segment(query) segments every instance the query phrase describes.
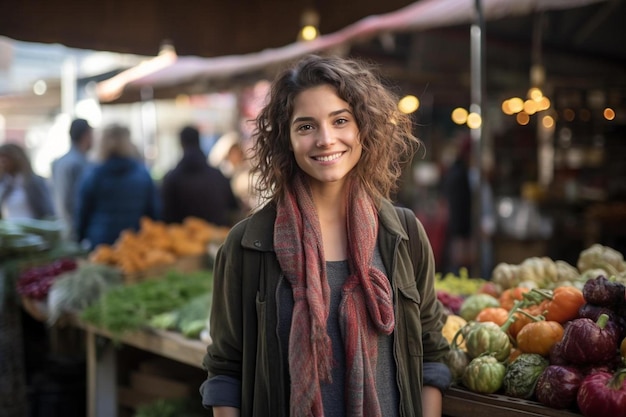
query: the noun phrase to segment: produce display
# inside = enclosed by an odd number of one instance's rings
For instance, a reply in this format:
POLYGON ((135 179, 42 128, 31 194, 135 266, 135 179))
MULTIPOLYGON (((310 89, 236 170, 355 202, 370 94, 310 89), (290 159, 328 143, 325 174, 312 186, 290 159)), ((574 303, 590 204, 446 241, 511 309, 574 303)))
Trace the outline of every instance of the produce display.
POLYGON ((123 276, 119 270, 108 266, 79 261, 77 268, 62 274, 54 281, 49 291, 47 299, 47 320, 50 325, 55 324, 64 314, 79 314, 85 309, 94 303, 110 289, 114 287, 123 285, 123 276))
MULTIPOLYGON (((446 359, 456 386, 481 394, 498 394, 533 402, 549 408, 569 410, 585 417, 598 416, 626 417, 626 263, 622 254, 606 246, 594 245, 581 252, 576 266, 546 257, 531 257, 518 264, 501 263, 495 267, 490 280, 470 277, 466 269, 461 269, 458 274, 437 275, 435 285, 437 296, 447 310, 447 318, 442 332, 451 347, 446 359)), ((192 339, 204 338, 208 331, 208 319, 212 296, 212 274, 207 268, 189 272, 167 267, 186 257, 207 254, 207 244, 222 242, 228 231, 195 218, 188 218, 183 223, 170 225, 144 218, 138 232, 124 231, 113 245, 100 245, 85 258, 62 256, 22 266, 15 282, 16 292, 24 298, 45 303, 48 324, 53 325, 65 314, 73 314, 85 322, 109 331, 113 337, 146 328, 173 331, 192 339)), ((54 226, 29 224, 18 233, 38 235, 45 242, 55 241, 54 226), (32 233, 39 225, 43 229, 32 233)), ((16 229, 0 222, 0 246, 5 245, 0 254, 7 253, 7 242, 20 242, 16 229)), ((168 407, 145 407, 137 415, 148 415, 168 407)), ((24 245, 25 251, 34 250, 35 246, 24 245)))
POLYGON ((443 277, 438 273, 435 278, 435 286, 437 297, 442 304, 453 314, 459 314, 460 309, 465 297, 478 292, 488 282, 484 279, 480 278, 470 278, 468 272, 467 268, 460 268, 458 276, 452 273, 447 273, 443 277))
POLYGON ((71 258, 63 258, 39 265, 28 267, 21 271, 18 276, 16 286, 17 293, 22 296, 37 300, 42 300, 46 298, 50 289, 57 278, 64 273, 77 269, 77 262, 71 258))
POLYGON ((151 270, 152 268, 171 265, 178 259, 182 257, 202 255, 207 253, 207 245, 211 242, 222 242, 229 230, 225 227, 219 227, 195 217, 188 217, 180 224, 168 224, 143 217, 140 222, 140 230, 136 232, 128 230, 122 232, 114 245, 100 244, 90 253, 89 258, 91 262, 119 267, 127 276, 151 270))
POLYGON ((175 310, 162 313, 152 317, 149 322, 149 326, 159 329, 176 331, 189 338, 199 338, 202 331, 206 329, 208 319, 211 306, 212 296, 211 292, 207 292, 191 299, 191 300, 175 310))
MULTIPOLYGON (((80 317, 86 322, 110 331, 114 336, 118 336, 125 332, 134 331, 150 326, 151 321, 158 315, 176 311, 203 294, 210 294, 212 290, 212 272, 202 270, 192 273, 182 273, 171 270, 163 278, 148 280, 112 288, 105 293, 95 302, 83 311, 80 317)), ((205 314, 204 319, 209 316, 205 314)))
POLYGON ((58 244, 61 238, 62 228, 62 224, 56 221, 29 219, 25 219, 0 220, 0 260, 37 253, 50 248, 58 244))
MULTIPOLYGON (((474 294, 462 296, 463 300, 457 314, 450 312, 443 331, 452 346, 446 360, 451 370, 455 384, 476 393, 487 394, 497 393, 512 397, 533 401, 550 408, 571 410, 586 417, 599 416, 626 417, 626 272, 626 265, 622 254, 608 247, 594 245, 581 253, 576 267, 546 258, 530 258, 518 265, 500 264, 493 272, 491 288, 481 284, 474 294)), ((455 287, 448 287, 446 291, 453 294, 455 287)))

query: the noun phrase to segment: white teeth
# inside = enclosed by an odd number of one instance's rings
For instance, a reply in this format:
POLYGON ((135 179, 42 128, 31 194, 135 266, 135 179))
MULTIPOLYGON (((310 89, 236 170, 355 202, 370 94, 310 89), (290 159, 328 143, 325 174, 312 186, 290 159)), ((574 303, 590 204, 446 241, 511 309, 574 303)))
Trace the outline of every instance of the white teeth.
POLYGON ((337 159, 341 156, 341 153, 336 153, 336 154, 325 156, 317 157, 315 158, 316 160, 326 162, 331 161, 337 159))

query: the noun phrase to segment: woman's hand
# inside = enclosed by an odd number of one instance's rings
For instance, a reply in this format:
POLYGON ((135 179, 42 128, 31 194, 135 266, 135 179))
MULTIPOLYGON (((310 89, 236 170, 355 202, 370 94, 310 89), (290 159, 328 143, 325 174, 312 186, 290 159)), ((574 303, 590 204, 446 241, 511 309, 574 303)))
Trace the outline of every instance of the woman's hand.
POLYGON ((442 417, 442 396, 441 392, 438 388, 431 386, 424 386, 422 392, 422 399, 423 417, 442 417))

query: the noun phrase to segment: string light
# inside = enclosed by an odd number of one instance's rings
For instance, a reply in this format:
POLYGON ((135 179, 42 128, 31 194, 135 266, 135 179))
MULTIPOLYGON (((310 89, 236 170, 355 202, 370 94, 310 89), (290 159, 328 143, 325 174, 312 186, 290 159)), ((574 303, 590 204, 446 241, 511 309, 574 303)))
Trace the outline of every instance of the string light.
POLYGON ((398 104, 398 108, 402 113, 409 114, 415 112, 419 107, 420 103, 418 98, 412 95, 407 95, 400 100, 398 104))
POLYGON ((305 41, 310 41, 316 39, 319 35, 319 29, 318 31, 320 17, 318 12, 315 9, 309 8, 303 11, 301 15, 301 29, 298 35, 298 40, 305 41))

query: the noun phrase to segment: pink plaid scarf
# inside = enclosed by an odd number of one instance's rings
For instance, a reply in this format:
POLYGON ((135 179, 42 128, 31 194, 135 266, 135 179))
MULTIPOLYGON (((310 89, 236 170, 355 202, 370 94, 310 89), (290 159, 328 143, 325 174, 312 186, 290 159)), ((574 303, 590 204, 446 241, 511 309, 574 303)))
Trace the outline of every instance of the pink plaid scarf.
MULTIPOLYGON (((328 286, 319 220, 310 192, 301 175, 295 177, 293 189, 278 206, 274 234, 274 244, 278 260, 285 275, 292 287, 294 300, 288 357, 291 382, 290 416, 294 417, 307 416, 320 417, 324 415, 320 382, 331 383, 332 349, 326 326, 329 313, 330 290, 328 286)), ((345 392, 347 416, 381 416, 375 383, 378 337, 379 333, 390 335, 394 327, 393 304, 389 280, 380 270, 372 266, 372 258, 377 240, 378 216, 371 198, 353 181, 348 198, 347 222, 350 274, 343 286, 339 315, 346 356, 346 383, 345 392)))

